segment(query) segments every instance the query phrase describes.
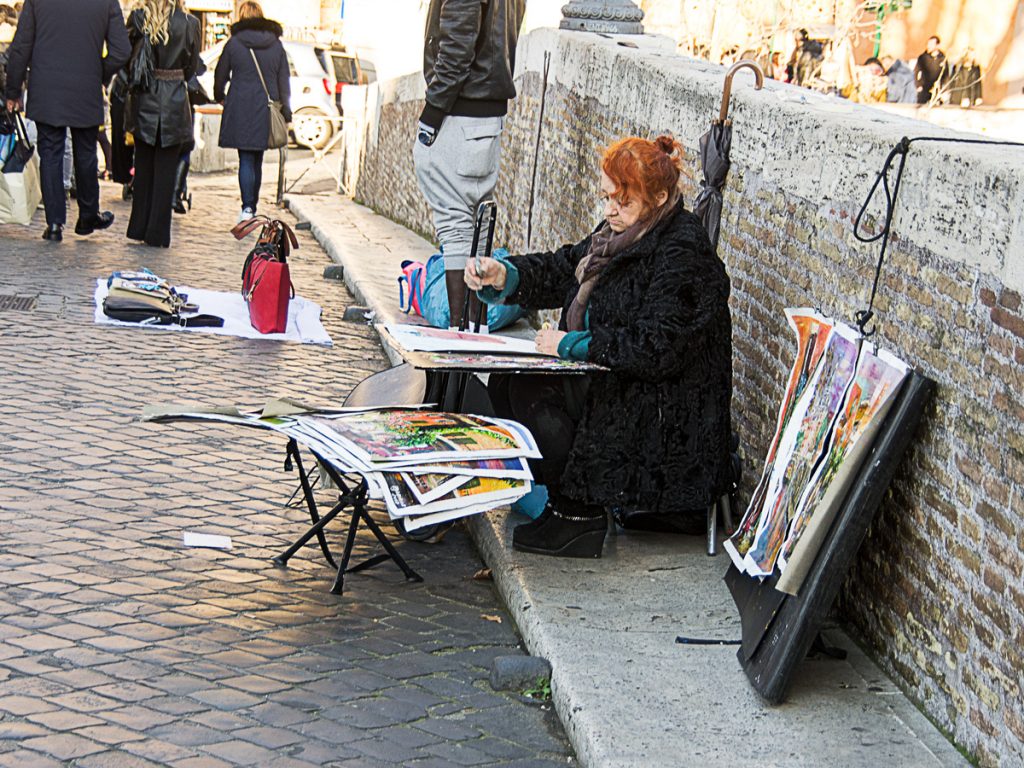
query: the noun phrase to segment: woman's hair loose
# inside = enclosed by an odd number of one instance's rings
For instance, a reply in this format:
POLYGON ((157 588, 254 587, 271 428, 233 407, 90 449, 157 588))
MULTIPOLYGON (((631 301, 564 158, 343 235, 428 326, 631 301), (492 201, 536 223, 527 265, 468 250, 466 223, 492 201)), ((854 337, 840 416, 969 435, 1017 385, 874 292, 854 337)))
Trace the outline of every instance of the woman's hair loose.
POLYGON ((170 37, 170 18, 174 11, 182 8, 182 0, 140 0, 138 7, 144 11, 143 26, 143 31, 150 39, 153 44, 166 44, 170 37))
POLYGON ((657 208, 662 192, 670 195, 677 188, 681 172, 682 146, 671 136, 662 134, 653 141, 637 137, 624 138, 610 145, 603 155, 602 170, 616 186, 615 197, 623 203, 637 198, 648 209, 657 208))
POLYGON ((237 18, 239 21, 252 18, 263 18, 264 16, 262 8, 260 4, 254 0, 247 0, 239 5, 237 12, 237 18))

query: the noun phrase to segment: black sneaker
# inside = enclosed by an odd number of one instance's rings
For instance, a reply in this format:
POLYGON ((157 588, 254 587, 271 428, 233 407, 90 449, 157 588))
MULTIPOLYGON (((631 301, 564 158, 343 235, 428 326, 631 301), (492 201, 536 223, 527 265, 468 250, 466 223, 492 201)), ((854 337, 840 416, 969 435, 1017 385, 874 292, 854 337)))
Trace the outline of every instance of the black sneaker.
POLYGON ((42 234, 42 239, 54 242, 62 242, 62 225, 58 224, 52 224, 47 226, 46 230, 42 234))
POLYGON ((114 220, 114 213, 107 211, 100 213, 100 214, 90 221, 79 218, 74 229, 75 234, 80 235, 88 235, 97 230, 101 230, 110 227, 114 220))

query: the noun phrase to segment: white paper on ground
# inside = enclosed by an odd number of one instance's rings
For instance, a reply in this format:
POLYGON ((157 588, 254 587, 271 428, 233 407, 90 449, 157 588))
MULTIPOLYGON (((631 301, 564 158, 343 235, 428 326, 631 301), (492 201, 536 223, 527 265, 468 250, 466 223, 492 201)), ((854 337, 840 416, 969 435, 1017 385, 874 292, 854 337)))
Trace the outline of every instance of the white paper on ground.
POLYGON ((273 334, 262 334, 252 327, 244 297, 238 292, 218 292, 184 286, 176 286, 176 291, 187 295, 189 303, 199 306, 199 313, 215 315, 224 319, 224 327, 191 327, 185 328, 175 325, 158 326, 118 321, 108 317, 103 313, 102 304, 108 292, 106 280, 101 278, 97 282, 94 298, 95 302, 94 323, 129 327, 209 333, 255 339, 294 341, 309 344, 332 346, 332 340, 321 323, 321 307, 317 304, 298 296, 290 300, 288 311, 288 321, 285 333, 273 334))
POLYGON ((231 538, 227 536, 204 534, 192 532, 184 532, 183 537, 184 546, 193 547, 213 548, 222 549, 232 549, 232 543, 231 538))

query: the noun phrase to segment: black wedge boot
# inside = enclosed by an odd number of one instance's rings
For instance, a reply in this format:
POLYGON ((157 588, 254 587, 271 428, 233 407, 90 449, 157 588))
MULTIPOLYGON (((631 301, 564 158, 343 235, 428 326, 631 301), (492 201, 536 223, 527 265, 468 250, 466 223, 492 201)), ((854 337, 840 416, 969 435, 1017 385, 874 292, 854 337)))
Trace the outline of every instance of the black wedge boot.
POLYGON ((584 504, 560 498, 553 504, 550 514, 530 523, 519 526, 513 531, 513 549, 524 552, 553 556, 584 558, 601 558, 607 526, 606 514, 603 507, 584 504))

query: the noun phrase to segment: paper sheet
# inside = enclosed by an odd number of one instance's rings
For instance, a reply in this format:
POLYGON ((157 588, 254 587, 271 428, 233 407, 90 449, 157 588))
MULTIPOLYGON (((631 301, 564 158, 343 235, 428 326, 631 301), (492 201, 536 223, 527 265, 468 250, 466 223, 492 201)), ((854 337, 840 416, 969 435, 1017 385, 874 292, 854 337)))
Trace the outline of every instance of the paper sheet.
POLYGON ((188 532, 183 533, 183 544, 188 547, 212 548, 229 550, 232 549, 232 542, 230 537, 226 536, 188 532))

